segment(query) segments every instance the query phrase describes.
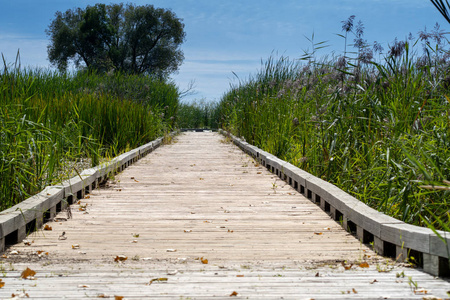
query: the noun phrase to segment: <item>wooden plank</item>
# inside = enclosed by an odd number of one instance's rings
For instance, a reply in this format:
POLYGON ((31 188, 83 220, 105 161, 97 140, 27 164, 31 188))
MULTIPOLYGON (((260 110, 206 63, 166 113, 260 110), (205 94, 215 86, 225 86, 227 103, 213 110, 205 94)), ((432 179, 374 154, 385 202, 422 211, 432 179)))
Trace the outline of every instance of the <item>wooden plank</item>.
MULTIPOLYGON (((0 299, 25 290, 33 299, 66 297, 70 299, 94 298, 102 294, 124 296, 128 299, 181 299, 190 297, 197 299, 229 299, 232 292, 236 291, 239 297, 296 299, 300 298, 378 298, 386 295, 393 299, 422 299, 410 288, 411 280, 441 298, 450 287, 449 283, 377 256, 373 251, 344 230, 318 207, 216 133, 184 133, 172 144, 159 148, 115 177, 103 188, 94 191, 71 208, 73 219, 48 223, 52 230, 41 230, 28 236, 29 246, 22 243, 10 247, 2 261, 5 287, 0 290, 0 299), (35 280, 20 280, 20 274, 28 266, 37 272, 35 280), (118 255, 125 255, 128 259, 122 263, 113 262, 118 255), (168 282, 156 282, 146 285, 153 278, 168 278, 168 282), (357 265, 365 261, 371 266, 367 269, 357 265), (203 264, 199 258, 207 259, 209 264, 203 264)), ((67 217, 66 213, 58 213, 58 219, 67 217)))

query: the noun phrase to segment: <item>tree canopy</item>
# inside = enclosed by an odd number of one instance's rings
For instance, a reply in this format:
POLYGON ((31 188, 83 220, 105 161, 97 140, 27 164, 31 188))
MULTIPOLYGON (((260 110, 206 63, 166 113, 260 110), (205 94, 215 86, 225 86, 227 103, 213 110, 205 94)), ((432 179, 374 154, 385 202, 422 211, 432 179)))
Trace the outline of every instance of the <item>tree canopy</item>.
POLYGON ((107 71, 114 70, 136 74, 149 74, 164 77, 173 72, 177 71, 184 58, 183 52, 180 47, 185 38, 184 25, 181 20, 170 10, 155 7, 151 5, 136 6, 132 4, 114 4, 108 5, 100 4, 83 8, 70 9, 63 13, 58 11, 46 32, 50 39, 50 43, 48 47, 48 55, 50 62, 62 71, 67 69, 70 61, 74 62, 77 67, 85 67, 90 70, 107 71))

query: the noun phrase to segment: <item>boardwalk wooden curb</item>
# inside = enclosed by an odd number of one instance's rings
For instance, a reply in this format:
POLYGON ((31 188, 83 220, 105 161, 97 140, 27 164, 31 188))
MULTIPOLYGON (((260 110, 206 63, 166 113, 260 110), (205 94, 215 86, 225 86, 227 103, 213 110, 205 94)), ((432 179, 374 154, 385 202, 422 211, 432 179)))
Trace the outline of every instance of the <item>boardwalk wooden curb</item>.
POLYGON ((360 241, 366 244, 372 244, 378 253, 398 260, 413 259, 428 273, 438 276, 449 276, 450 232, 438 231, 439 236, 430 229, 408 224, 373 209, 363 203, 334 185, 310 174, 289 163, 278 158, 266 152, 223 130, 219 130, 220 133, 231 138, 235 144, 258 161, 262 165, 275 174, 328 213, 347 230, 355 234, 360 241))
MULTIPOLYGON (((25 239, 28 234, 41 227, 45 220, 51 219, 55 217, 57 212, 64 210, 68 205, 72 204, 78 199, 82 199, 87 194, 104 182, 112 175, 123 170, 151 152, 162 144, 163 138, 161 137, 155 140, 135 149, 129 151, 116 157, 110 161, 99 165, 93 168, 83 170, 80 174, 55 186, 48 186, 41 192, 4 211, 0 212, 0 251, 3 252, 7 246, 17 243, 25 239)), ((178 132, 172 132, 169 136, 174 136, 178 132)))

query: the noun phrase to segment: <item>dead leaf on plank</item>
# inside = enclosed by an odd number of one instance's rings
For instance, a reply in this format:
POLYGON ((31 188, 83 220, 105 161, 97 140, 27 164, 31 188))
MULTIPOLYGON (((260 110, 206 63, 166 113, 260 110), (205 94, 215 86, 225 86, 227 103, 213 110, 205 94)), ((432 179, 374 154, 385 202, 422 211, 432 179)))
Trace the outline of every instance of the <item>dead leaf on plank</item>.
POLYGON ((79 249, 80 247, 80 245, 78 244, 74 244, 73 246, 72 244, 72 249, 79 249))
POLYGON ((358 293, 355 289, 354 287, 352 290, 354 294, 357 294, 358 293))
POLYGON ((175 252, 178 250, 174 249, 167 249, 166 252, 175 252))
POLYGON ((427 290, 423 288, 418 288, 420 289, 415 289, 414 292, 414 294, 419 295, 423 295, 428 294, 428 290, 427 290))
POLYGON ((150 285, 154 282, 167 282, 168 280, 168 278, 154 278, 153 280, 152 278, 148 284, 149 285, 150 285))
POLYGON ((44 226, 44 230, 51 231, 52 231, 52 227, 47 224, 44 226))
POLYGON ((90 286, 88 285, 81 284, 83 285, 78 285, 78 288, 90 288, 90 286))
POLYGON ((124 298, 124 296, 114 296, 115 300, 123 300, 124 298))
POLYGON ((55 222, 60 222, 67 221, 67 218, 57 217, 56 217, 52 220, 55 222))
POLYGON ((353 264, 347 265, 343 262, 341 263, 345 270, 350 270, 352 268, 353 264))
POLYGON ((236 277, 244 277, 244 275, 236 275, 236 277))
POLYGON ((121 262, 126 261, 128 257, 127 257, 123 255, 119 255, 115 257, 114 260, 116 262, 121 262))
POLYGON ((204 264, 208 264, 208 259, 201 257, 200 259, 203 265, 204 264))
POLYGON ((369 264, 366 262, 364 262, 358 265, 360 266, 358 267, 363 268, 369 268, 369 264))
POLYGON ((374 284, 374 283, 378 282, 375 278, 374 280, 370 282, 370 284, 374 284))
POLYGON ((34 277, 36 274, 36 272, 27 267, 21 274, 21 278, 26 279, 30 278, 30 279, 34 277))
POLYGON ((233 291, 230 295, 230 297, 234 297, 233 296, 235 297, 239 294, 235 291, 233 291))
POLYGON ((31 246, 32 242, 29 241, 25 239, 26 240, 23 240, 24 245, 29 246, 31 246))
POLYGON ((323 235, 323 233, 321 232, 314 232, 315 235, 323 235))
POLYGON ((191 233, 193 231, 189 229, 190 230, 184 230, 185 233, 191 233))
POLYGON ((0 288, 3 288, 5 286, 5 282, 2 281, 2 279, 0 279, 0 288))
POLYGON ((16 294, 12 293, 11 297, 14 298, 29 298, 29 294, 28 293, 24 293, 16 294))

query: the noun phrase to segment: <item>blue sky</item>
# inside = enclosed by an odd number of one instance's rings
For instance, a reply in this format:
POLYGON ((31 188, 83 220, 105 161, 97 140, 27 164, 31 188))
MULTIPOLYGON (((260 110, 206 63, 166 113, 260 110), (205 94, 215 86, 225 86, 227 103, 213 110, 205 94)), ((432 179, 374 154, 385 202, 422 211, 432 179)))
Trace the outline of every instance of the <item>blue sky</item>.
MULTIPOLYGON (((307 48, 311 49, 311 44, 305 37, 311 37, 314 32, 316 42, 327 41, 330 46, 321 54, 334 52, 341 55, 344 48, 344 40, 335 34, 341 33, 341 21, 345 20, 351 15, 356 15, 356 21, 361 20, 365 27, 365 38, 370 43, 378 40, 385 48, 396 38, 403 39, 411 32, 416 38, 418 32, 426 27, 430 31, 436 22, 440 23, 442 29, 449 29, 448 25, 429 0, 279 0, 275 1, 263 0, 163 0, 145 1, 137 0, 132 2, 138 5, 149 4, 159 7, 172 9, 185 25, 186 41, 182 46, 185 56, 185 60, 178 73, 172 77, 181 89, 185 89, 190 81, 195 81, 195 94, 185 98, 185 101, 201 100, 219 100, 232 84, 236 83, 235 72, 241 80, 256 73, 260 66, 261 59, 265 60, 273 53, 288 56, 293 59, 299 58, 307 48)), ((1 0, 0 19, 0 50, 8 62, 13 62, 18 49, 20 49, 22 65, 42 67, 49 67, 46 50, 48 39, 45 32, 56 11, 64 11, 70 8, 81 7, 101 2, 107 4, 127 1, 47 0, 1 0)))

